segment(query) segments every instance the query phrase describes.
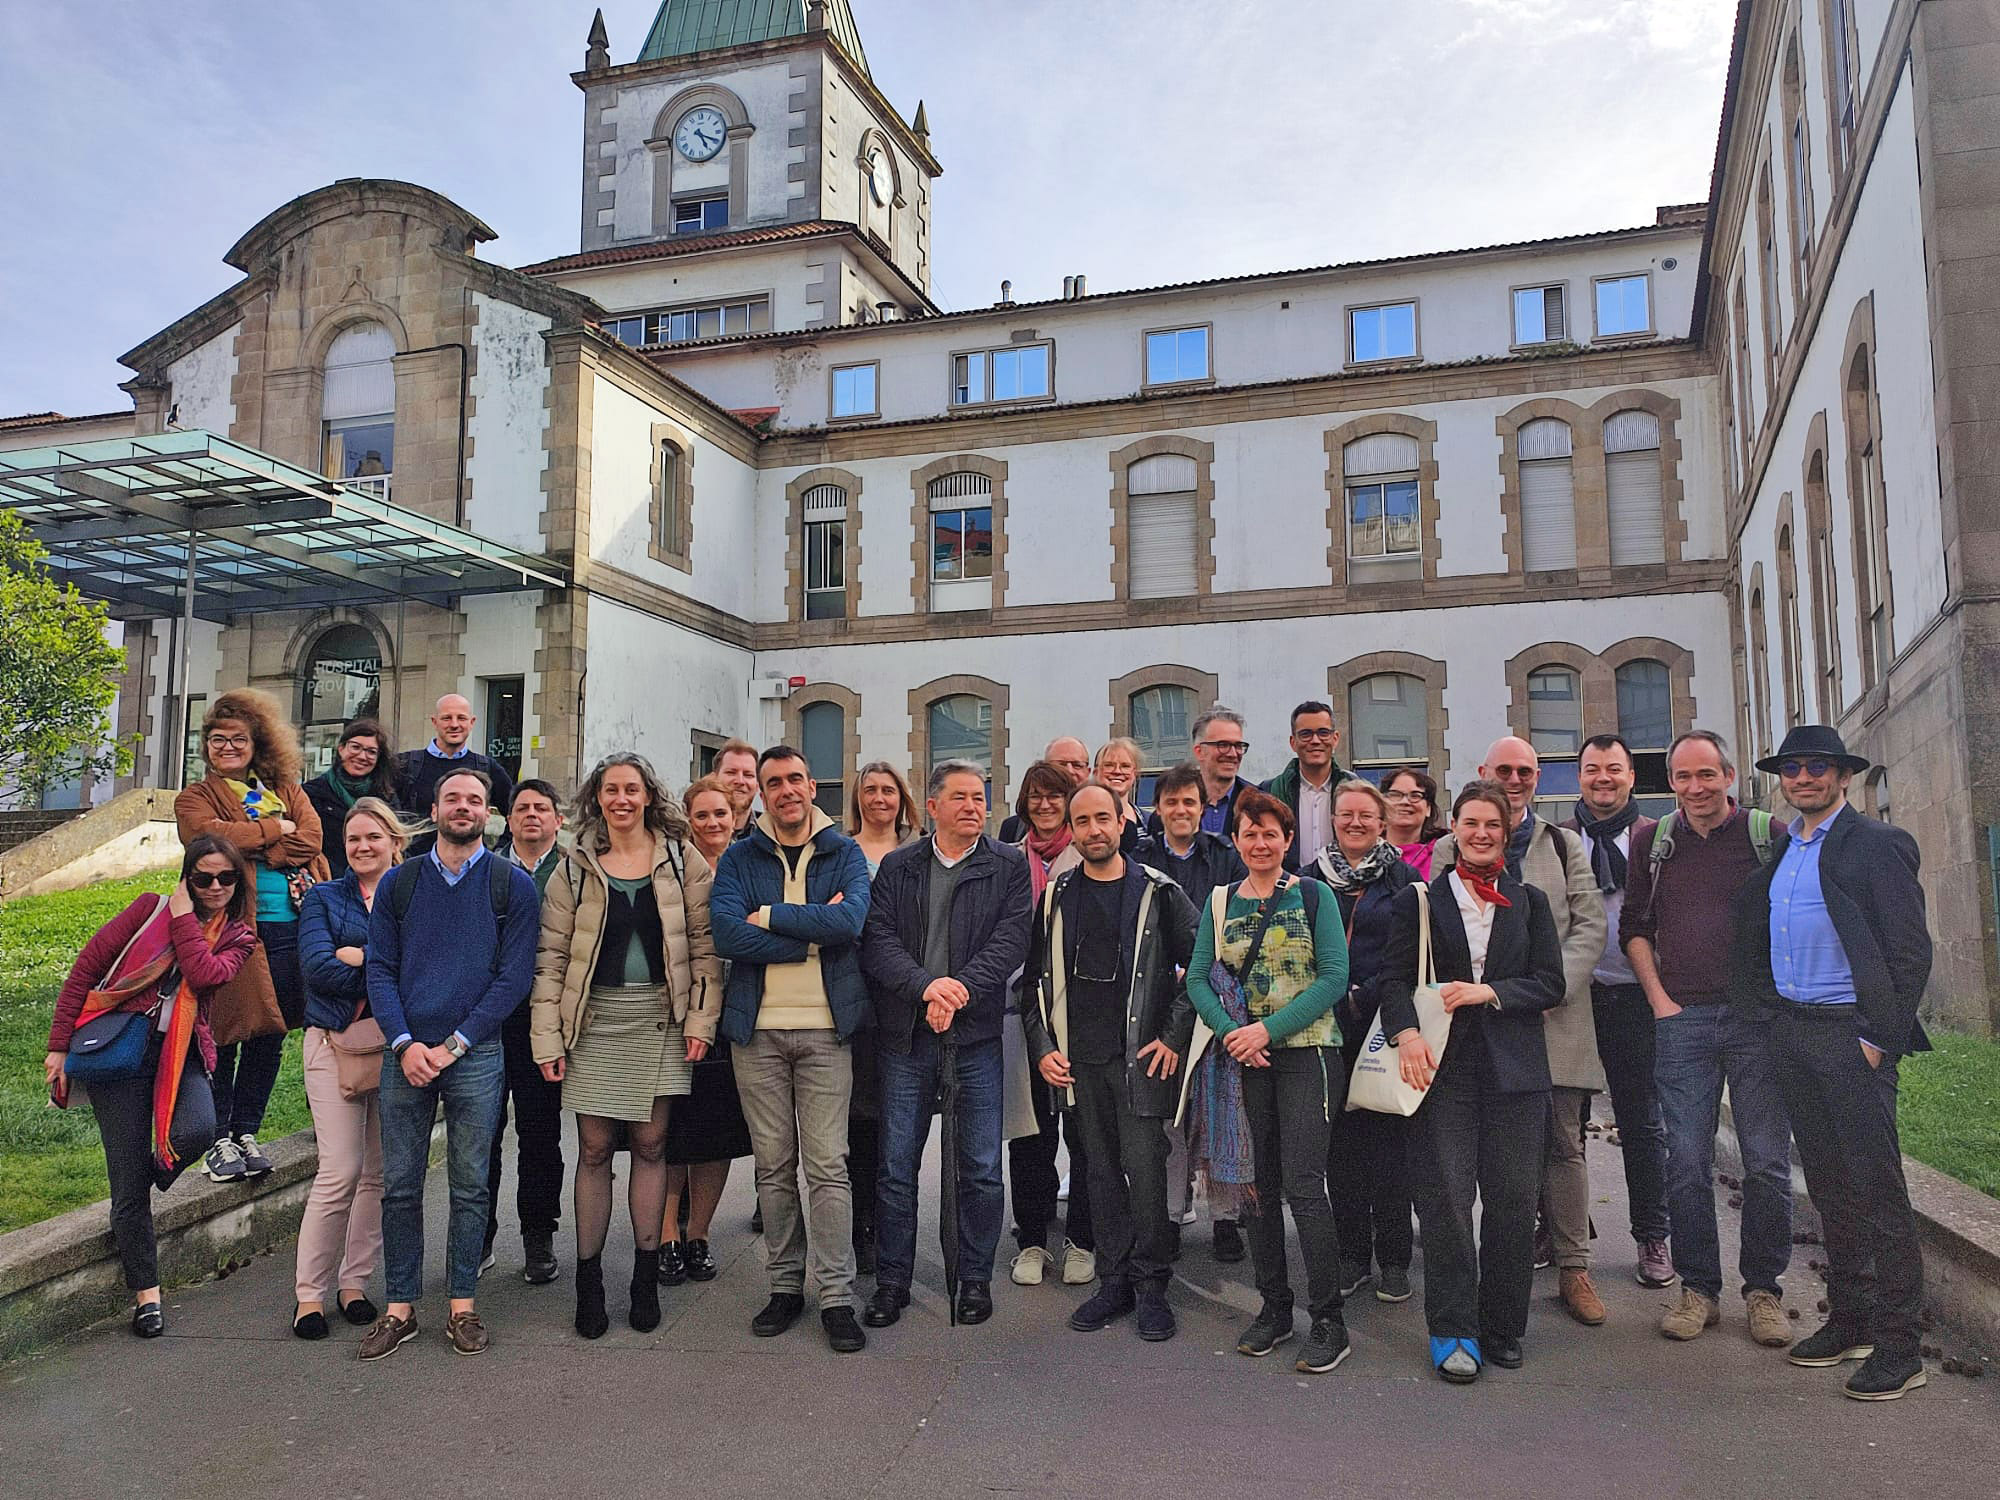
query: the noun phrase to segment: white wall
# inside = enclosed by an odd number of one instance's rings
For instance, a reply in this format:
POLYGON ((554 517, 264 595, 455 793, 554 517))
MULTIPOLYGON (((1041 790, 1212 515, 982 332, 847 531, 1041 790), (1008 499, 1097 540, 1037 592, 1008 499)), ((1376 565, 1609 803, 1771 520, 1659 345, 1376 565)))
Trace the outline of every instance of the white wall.
MULTIPOLYGON (((748 145, 747 213, 751 223, 785 218, 791 195, 787 178, 789 98, 801 81, 791 79, 789 57, 773 61, 729 70, 643 81, 622 89, 614 110, 606 112, 606 124, 616 124, 616 141, 600 163, 601 174, 615 177, 615 227, 618 240, 646 238, 654 233, 653 205, 655 152, 644 143, 653 136, 662 109, 675 96, 698 80, 727 88, 738 96, 755 130, 748 145)), ((675 152, 676 190, 727 183, 728 144, 714 161, 723 167, 718 178, 712 167, 705 177, 698 167, 681 174, 689 165, 675 152)))
POLYGON ((523 682, 522 775, 536 775, 536 741, 541 729, 533 703, 541 685, 534 658, 539 641, 535 612, 543 596, 538 592, 469 596, 462 604, 466 625, 461 641, 465 666, 456 690, 468 698, 480 720, 474 727, 474 748, 486 749, 496 726, 487 721, 487 705, 482 679, 519 676, 523 682))
POLYGON ((171 385, 170 404, 179 407, 178 426, 187 429, 205 429, 227 438, 236 416, 231 390, 237 367, 235 343, 238 324, 168 366, 171 385))
POLYGON ((545 550, 549 541, 539 530, 545 502, 539 481, 548 461, 542 440, 549 421, 545 400, 550 378, 544 336, 551 319, 482 293, 473 293, 478 320, 475 332, 476 367, 469 386, 475 406, 468 426, 472 445, 466 471, 471 487, 467 526, 482 536, 534 554, 545 550))
POLYGON ((649 757, 677 796, 689 778, 693 729, 724 736, 747 735, 761 739, 763 733, 751 717, 748 693, 753 661, 751 652, 721 644, 598 596, 589 604, 589 662, 584 688, 582 768, 610 751, 636 748, 649 757))

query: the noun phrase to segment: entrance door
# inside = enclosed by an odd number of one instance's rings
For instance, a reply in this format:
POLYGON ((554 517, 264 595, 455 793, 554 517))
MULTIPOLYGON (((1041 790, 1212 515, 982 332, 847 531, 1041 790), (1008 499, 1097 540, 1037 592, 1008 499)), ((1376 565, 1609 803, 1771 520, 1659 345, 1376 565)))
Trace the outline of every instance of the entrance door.
POLYGON ((485 703, 482 715, 486 734, 485 753, 506 768, 510 778, 518 781, 521 774, 524 720, 524 678, 518 677, 485 678, 485 703))

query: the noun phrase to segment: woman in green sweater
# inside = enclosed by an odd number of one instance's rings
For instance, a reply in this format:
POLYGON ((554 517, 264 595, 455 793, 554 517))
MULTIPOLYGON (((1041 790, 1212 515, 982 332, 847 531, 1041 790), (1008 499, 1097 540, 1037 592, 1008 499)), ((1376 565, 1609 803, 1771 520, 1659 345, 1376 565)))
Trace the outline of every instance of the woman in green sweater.
POLYGON ((1260 1358, 1293 1337, 1292 1293, 1288 1278, 1282 1204, 1289 1204, 1307 1264, 1310 1331, 1295 1368, 1315 1373, 1333 1370, 1350 1352, 1342 1315, 1337 1239, 1325 1174, 1331 1119, 1342 1106, 1345 1085, 1333 1008, 1348 988, 1346 944, 1337 903, 1323 887, 1283 872, 1296 823, 1289 807, 1269 794, 1245 787, 1231 811, 1235 845, 1249 873, 1243 881, 1218 890, 1204 907, 1186 978, 1190 1000, 1227 1055, 1212 1058, 1221 1097, 1238 1087, 1250 1130, 1255 1184, 1247 1229, 1263 1309, 1239 1339, 1238 1352, 1260 1358))

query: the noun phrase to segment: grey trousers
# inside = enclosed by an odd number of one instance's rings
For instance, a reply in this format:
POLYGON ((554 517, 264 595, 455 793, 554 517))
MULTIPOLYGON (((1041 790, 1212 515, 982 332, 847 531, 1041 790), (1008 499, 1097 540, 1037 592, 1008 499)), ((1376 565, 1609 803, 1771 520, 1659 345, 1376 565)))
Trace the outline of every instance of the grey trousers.
POLYGON ((1588 1090, 1558 1086, 1550 1090, 1548 1131, 1540 1200, 1541 1213, 1554 1241, 1557 1267, 1564 1269, 1588 1269, 1590 1262, 1590 1190, 1585 1152, 1584 1115, 1591 1094, 1588 1090))
POLYGON ((813 1291, 822 1309, 854 1305, 856 1268, 852 1238, 853 1208, 847 1164, 852 1068, 851 1050, 830 1030, 757 1030, 749 1043, 732 1048, 736 1083, 754 1151, 759 1205, 763 1219, 770 1287, 773 1293, 804 1294, 809 1232, 797 1181, 803 1165, 809 1203, 813 1291))

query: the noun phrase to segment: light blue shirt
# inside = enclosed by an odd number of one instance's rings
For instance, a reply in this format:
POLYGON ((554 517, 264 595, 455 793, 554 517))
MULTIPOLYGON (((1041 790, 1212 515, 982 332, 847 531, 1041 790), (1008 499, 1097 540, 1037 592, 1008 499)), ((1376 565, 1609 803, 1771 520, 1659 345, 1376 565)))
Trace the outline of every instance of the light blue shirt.
POLYGON ((1803 831, 1803 818, 1790 824, 1790 841, 1771 882, 1769 925, 1773 974, 1778 993, 1789 1002, 1806 1005, 1854 1005, 1857 999, 1852 970, 1826 906, 1820 873, 1820 858, 1828 833, 1841 817, 1854 816, 1845 806, 1808 836, 1803 831))
POLYGON ((439 747, 434 738, 426 747, 427 753, 437 758, 452 760, 463 758, 470 753, 469 743, 461 746, 454 752, 446 752, 439 747))
POLYGON ((485 857, 487 850, 482 842, 475 845, 472 853, 461 867, 455 872, 440 859, 435 843, 428 854, 428 858, 449 887, 454 887, 485 857))

